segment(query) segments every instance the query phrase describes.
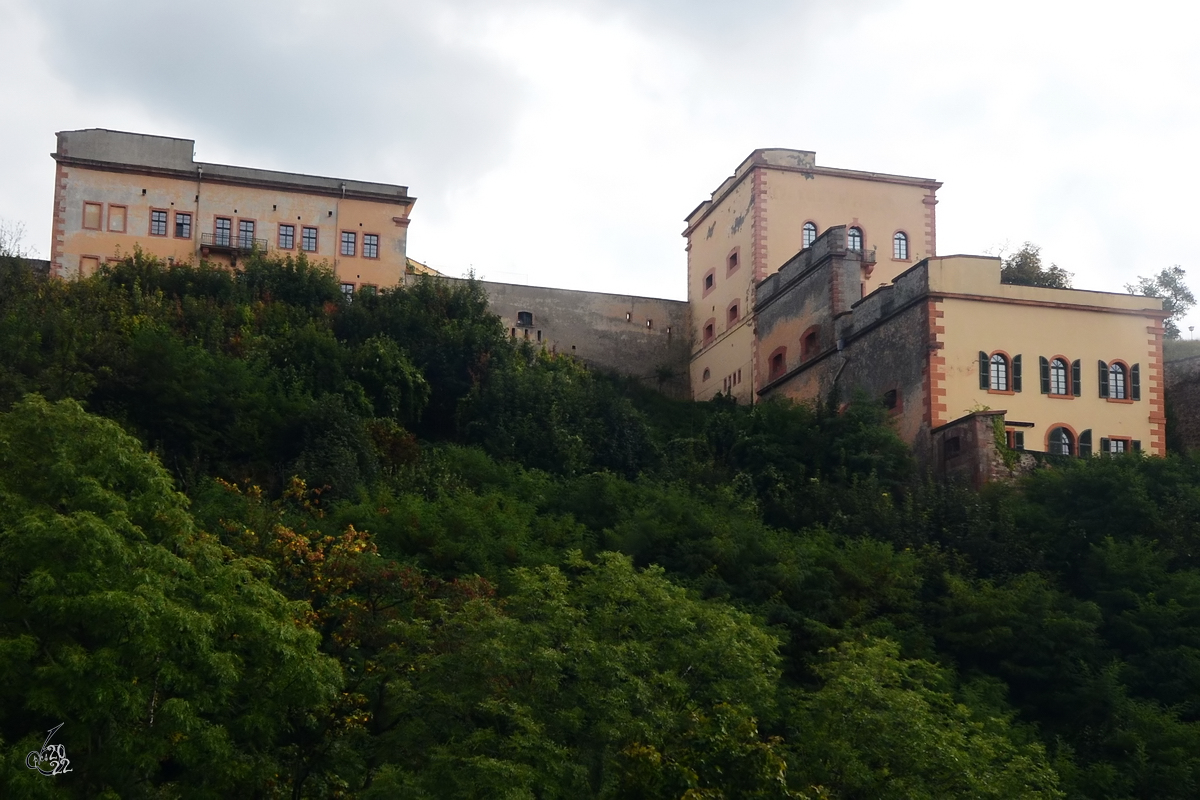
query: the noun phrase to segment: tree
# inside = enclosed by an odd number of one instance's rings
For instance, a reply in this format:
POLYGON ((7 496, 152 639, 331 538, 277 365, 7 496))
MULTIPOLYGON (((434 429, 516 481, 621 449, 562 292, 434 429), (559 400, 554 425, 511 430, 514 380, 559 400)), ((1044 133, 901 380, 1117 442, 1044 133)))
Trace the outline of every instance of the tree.
POLYGON ((1001 283, 1062 289, 1071 288, 1071 281, 1073 274, 1053 264, 1048 267, 1043 266, 1040 246, 1027 241, 1019 250, 1003 259, 1001 273, 1001 283))
POLYGON ((1182 336, 1178 323, 1196 303, 1195 297, 1184 282, 1186 272, 1178 264, 1164 269, 1157 275, 1150 278, 1139 276, 1136 283, 1126 285, 1126 290, 1133 294, 1162 298, 1164 311, 1169 312, 1169 316, 1164 321, 1165 339, 1178 339, 1182 336))
POLYGON ((64 745, 75 770, 65 791, 72 796, 189 797, 255 796, 293 789, 292 738, 332 703, 343 679, 338 663, 318 652, 318 634, 306 623, 307 606, 287 601, 262 578, 263 562, 239 558, 197 529, 165 469, 114 423, 89 415, 73 400, 52 404, 35 394, 0 416, 0 697, 0 795, 27 796, 40 776, 20 767, 52 726, 65 724, 54 740, 64 745))

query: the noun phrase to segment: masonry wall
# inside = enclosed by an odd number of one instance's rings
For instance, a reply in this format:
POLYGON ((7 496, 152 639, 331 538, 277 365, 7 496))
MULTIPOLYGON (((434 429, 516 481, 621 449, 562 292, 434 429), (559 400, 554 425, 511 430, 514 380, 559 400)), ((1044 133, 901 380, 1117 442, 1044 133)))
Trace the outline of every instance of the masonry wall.
POLYGON ((1200 356, 1167 362, 1165 370, 1166 386, 1166 398, 1170 408, 1173 427, 1169 432, 1173 441, 1186 450, 1200 450, 1200 356))
POLYGON ((638 379, 649 386, 681 399, 690 397, 687 368, 690 346, 687 303, 682 301, 481 281, 493 313, 498 314, 512 337, 529 341, 550 351, 573 355, 590 366, 638 379), (530 314, 529 324, 524 324, 523 312, 530 314))

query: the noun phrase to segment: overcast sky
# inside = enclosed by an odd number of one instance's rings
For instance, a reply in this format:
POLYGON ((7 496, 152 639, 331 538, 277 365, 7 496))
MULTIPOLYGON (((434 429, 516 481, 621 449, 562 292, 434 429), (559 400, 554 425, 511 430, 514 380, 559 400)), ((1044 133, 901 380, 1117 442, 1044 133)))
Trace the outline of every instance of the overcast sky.
POLYGON ((55 130, 102 127, 195 139, 198 160, 405 184, 416 197, 408 254, 452 275, 471 269, 487 279, 684 298, 683 218, 755 147, 815 149, 819 165, 930 177, 944 182, 937 211, 939 252, 981 253, 1038 242, 1046 258, 1074 273, 1076 287, 1110 290, 1176 263, 1186 268, 1192 288, 1200 291, 1200 262, 1193 237, 1199 184, 1200 56, 1195 40, 1200 7, 1188 3, 917 0, 783 2, 779 0, 425 0, 210 0, 204 4, 155 0, 0 0, 0 221, 25 224, 27 245, 49 255, 55 130))

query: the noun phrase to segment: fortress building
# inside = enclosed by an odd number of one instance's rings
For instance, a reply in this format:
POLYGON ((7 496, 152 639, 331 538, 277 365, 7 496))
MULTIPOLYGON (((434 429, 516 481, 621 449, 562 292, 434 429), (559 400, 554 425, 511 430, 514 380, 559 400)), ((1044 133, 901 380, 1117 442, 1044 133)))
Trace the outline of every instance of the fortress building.
MULTIPOLYGON (((723 393, 749 404, 777 395, 808 401, 864 395, 882 402, 921 461, 936 473, 981 483, 1012 469, 1012 452, 1031 451, 1080 456, 1141 450, 1163 456, 1166 447, 1161 300, 1131 295, 1002 284, 998 258, 937 254, 936 180, 818 166, 811 150, 757 149, 686 220, 688 300, 682 301, 486 282, 482 285, 512 336, 701 401, 723 393)), ((164 260, 214 260, 232 265, 248 252, 301 253, 332 265, 345 291, 394 286, 431 271, 406 257, 406 233, 414 200, 406 187, 194 162, 193 141, 93 129, 58 133, 51 273, 66 279, 91 273, 107 259, 129 254, 135 246, 164 260)))

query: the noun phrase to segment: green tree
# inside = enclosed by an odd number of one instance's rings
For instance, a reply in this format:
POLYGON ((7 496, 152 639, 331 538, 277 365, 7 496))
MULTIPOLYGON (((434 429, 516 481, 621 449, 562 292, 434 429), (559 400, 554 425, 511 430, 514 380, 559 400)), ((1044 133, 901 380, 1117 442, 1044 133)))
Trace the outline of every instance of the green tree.
POLYGON ((23 766, 25 753, 40 744, 48 728, 64 723, 56 737, 75 764, 73 776, 57 785, 69 796, 159 797, 186 794, 193 797, 249 796, 270 791, 300 791, 289 755, 291 737, 308 726, 333 699, 342 679, 338 664, 317 652, 318 636, 305 622, 305 607, 287 601, 262 580, 262 563, 239 559, 197 529, 164 469, 113 423, 88 415, 72 400, 54 404, 32 395, 0 417, 0 676, 0 754, 0 793, 10 797, 37 790, 23 766))
POLYGON ((1073 274, 1051 263, 1047 268, 1042 261, 1040 246, 1027 241, 1021 248, 1002 260, 1001 283, 1063 289, 1070 288, 1073 274))
POLYGON ((1165 337, 1169 339, 1178 339, 1182 336, 1178 324, 1196 303, 1195 297, 1184 281, 1187 272, 1178 265, 1163 269, 1158 275, 1147 278, 1139 276, 1137 282, 1126 285, 1126 290, 1133 294, 1161 298, 1163 302, 1163 310, 1168 312, 1169 316, 1164 320, 1165 337))

